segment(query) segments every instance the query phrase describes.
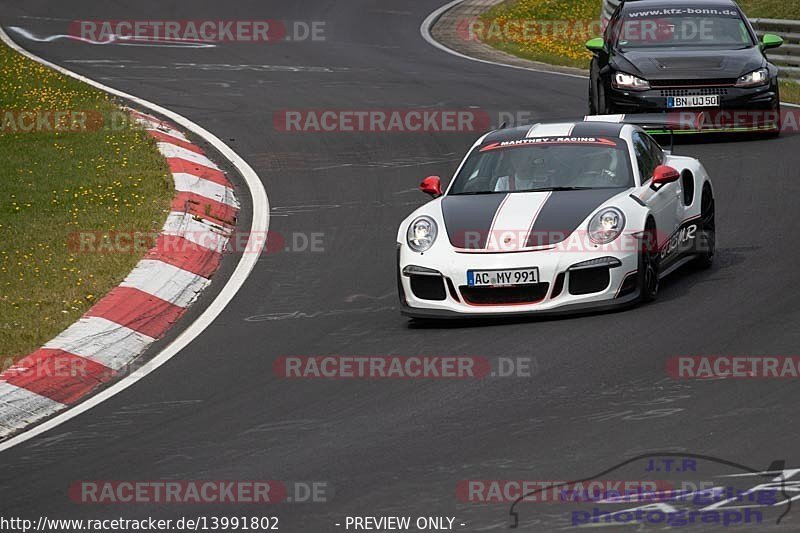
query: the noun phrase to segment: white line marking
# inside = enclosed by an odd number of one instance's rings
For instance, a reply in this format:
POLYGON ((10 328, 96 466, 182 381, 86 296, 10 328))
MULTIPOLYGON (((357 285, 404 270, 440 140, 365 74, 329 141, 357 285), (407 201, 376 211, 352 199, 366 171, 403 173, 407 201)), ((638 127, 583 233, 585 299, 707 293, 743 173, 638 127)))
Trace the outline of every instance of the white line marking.
POLYGON ((177 306, 185 308, 195 301, 201 291, 210 284, 210 280, 159 260, 141 260, 130 274, 119 286, 124 287, 129 287, 137 289, 171 303, 177 306))
POLYGON ((43 42, 48 43, 63 39, 80 41, 88 44, 99 45, 108 45, 152 47, 181 48, 207 48, 216 47, 216 44, 209 42, 200 42, 191 40, 143 38, 132 40, 132 36, 128 36, 113 34, 108 35, 108 40, 100 41, 72 35, 64 34, 58 34, 45 37, 38 37, 31 32, 23 28, 15 26, 10 26, 9 29, 29 40, 36 42, 43 42))
MULTIPOLYGON (((0 452, 9 449, 58 426, 98 405, 131 386, 170 360, 206 329, 231 301, 242 286, 257 263, 260 253, 243 253, 233 273, 219 293, 201 315, 156 356, 134 372, 126 376, 113 385, 72 408, 0 444, 0 452)), ((253 210, 250 238, 246 248, 257 252, 264 246, 259 237, 267 232, 269 225, 269 203, 265 189, 257 174, 246 161, 214 135, 194 122, 171 110, 92 80, 34 55, 16 44, 0 26, 0 39, 14 50, 37 62, 109 93, 128 100, 166 117, 202 138, 211 145, 240 172, 251 195, 253 210)))
POLYGON ((172 173, 175 184, 175 189, 180 192, 188 192, 197 194, 202 196, 225 204, 237 209, 241 206, 234 196, 233 190, 221 184, 186 173, 172 173))
POLYGON ((156 339, 101 317, 83 317, 69 327, 42 347, 61 350, 90 359, 115 370, 120 369, 142 353, 156 339))

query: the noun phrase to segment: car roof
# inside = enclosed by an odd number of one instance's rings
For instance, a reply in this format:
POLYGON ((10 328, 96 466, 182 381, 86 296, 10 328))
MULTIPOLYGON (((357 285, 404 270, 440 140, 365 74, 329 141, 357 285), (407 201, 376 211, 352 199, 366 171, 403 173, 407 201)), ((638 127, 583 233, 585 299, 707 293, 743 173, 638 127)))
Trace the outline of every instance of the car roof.
POLYGON ((627 7, 636 8, 662 8, 685 7, 733 7, 737 4, 732 0, 644 0, 625 0, 622 5, 623 9, 627 7))
POLYGON ((497 130, 487 134, 483 141, 484 143, 513 141, 536 137, 619 137, 625 124, 617 122, 593 122, 577 121, 575 122, 564 122, 542 123, 497 130))

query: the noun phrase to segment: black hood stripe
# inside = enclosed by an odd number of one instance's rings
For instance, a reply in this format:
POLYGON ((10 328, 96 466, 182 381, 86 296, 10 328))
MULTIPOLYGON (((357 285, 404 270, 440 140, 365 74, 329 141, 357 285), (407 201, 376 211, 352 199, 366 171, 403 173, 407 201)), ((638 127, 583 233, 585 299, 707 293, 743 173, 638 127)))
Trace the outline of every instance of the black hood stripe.
POLYGON ((508 194, 487 194, 485 195, 460 195, 446 196, 441 200, 441 205, 444 221, 450 242, 455 248, 466 249, 485 249, 492 224, 500 207, 508 194))
POLYGON ((534 223, 526 245, 527 247, 551 245, 561 242, 571 235, 586 218, 596 209, 611 198, 619 194, 623 189, 612 188, 614 189, 597 189, 570 191, 557 191, 553 192, 543 207, 534 223))

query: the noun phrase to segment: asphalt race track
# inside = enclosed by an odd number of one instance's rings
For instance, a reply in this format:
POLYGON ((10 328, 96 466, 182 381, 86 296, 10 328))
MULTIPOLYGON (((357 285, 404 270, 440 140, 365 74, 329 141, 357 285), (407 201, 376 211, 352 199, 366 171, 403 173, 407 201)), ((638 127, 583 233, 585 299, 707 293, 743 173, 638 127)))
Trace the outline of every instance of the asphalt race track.
MULTIPOLYGON (((583 479, 639 454, 666 451, 708 455, 761 470, 782 459, 787 467, 800 467, 797 384, 792 380, 673 380, 665 371, 666 360, 677 355, 798 355, 800 335, 797 198, 800 194, 798 136, 678 145, 676 153, 700 157, 716 183, 718 251, 715 267, 707 272, 686 271, 664 282, 658 302, 626 312, 553 320, 417 325, 400 316, 396 293, 394 244, 398 222, 427 199, 415 187, 428 174, 449 178, 478 133, 282 133, 273 127, 273 114, 288 109, 482 109, 489 113, 524 110, 541 119, 584 115, 587 80, 511 69, 459 59, 434 48, 420 37, 419 24, 443 0, 268 0, 25 1, 0 0, 1 24, 18 43, 42 57, 111 86, 175 110, 216 134, 247 160, 264 180, 272 209, 270 230, 290 240, 294 234, 321 233, 324 251, 265 254, 236 298, 205 332, 161 369, 98 407, 0 455, 0 508, 4 516, 83 518, 278 515, 282 531, 318 533, 344 530, 345 516, 456 516, 456 530, 479 531, 509 527, 509 505, 462 503, 455 495, 460 479, 583 479), (325 21, 325 42, 223 43, 213 48, 167 48, 94 45, 63 39, 38 43, 8 30, 17 25, 38 36, 61 34, 72 19, 267 19, 325 21), (274 505, 79 505, 69 499, 66 489, 77 480, 157 480, 161 479, 322 481, 329 488, 327 502, 274 505), (272 364, 281 355, 460 355, 534 358, 531 378, 467 380, 289 380, 274 376, 272 364)), ((568 527, 569 514, 557 506, 522 505, 519 518, 524 530, 547 531, 568 527)), ((777 526, 772 519, 741 531, 798 530, 800 519, 792 512, 777 526)), ((710 465, 707 474, 733 474, 735 470, 710 465)), ((631 470, 606 477, 635 480, 631 470)))

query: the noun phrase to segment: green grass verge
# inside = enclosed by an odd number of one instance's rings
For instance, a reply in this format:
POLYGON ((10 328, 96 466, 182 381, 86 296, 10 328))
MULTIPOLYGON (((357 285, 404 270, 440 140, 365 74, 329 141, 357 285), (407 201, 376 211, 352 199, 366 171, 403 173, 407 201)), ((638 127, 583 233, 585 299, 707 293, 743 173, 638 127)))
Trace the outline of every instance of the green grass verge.
POLYGON ((149 135, 131 125, 119 125, 120 107, 106 94, 42 66, 0 44, 0 147, 3 158, 0 167, 0 368, 42 345, 80 317, 89 307, 123 279, 143 255, 143 249, 133 253, 84 253, 69 244, 76 233, 86 231, 151 231, 160 229, 168 211, 173 187, 168 168, 149 135), (18 119, 20 111, 58 111, 90 112, 88 124, 100 124, 91 118, 102 114, 104 127, 72 132, 44 131, 14 132, 29 123, 18 119))
POLYGON ((591 56, 584 46, 588 39, 598 36, 595 21, 599 18, 600 5, 597 0, 511 0, 495 6, 480 17, 481 30, 477 33, 485 43, 503 51, 523 58, 552 64, 583 68, 588 68, 591 56), (565 26, 566 30, 556 31, 549 25, 555 21, 565 26), (530 21, 534 23, 525 29, 523 22, 530 21))
POLYGON ((753 18, 768 18, 781 19, 800 20, 800 2, 789 0, 737 0, 737 2, 748 17, 753 18))
POLYGON ((798 104, 800 104, 800 83, 788 81, 781 81, 781 94, 780 94, 782 102, 788 102, 798 104))

